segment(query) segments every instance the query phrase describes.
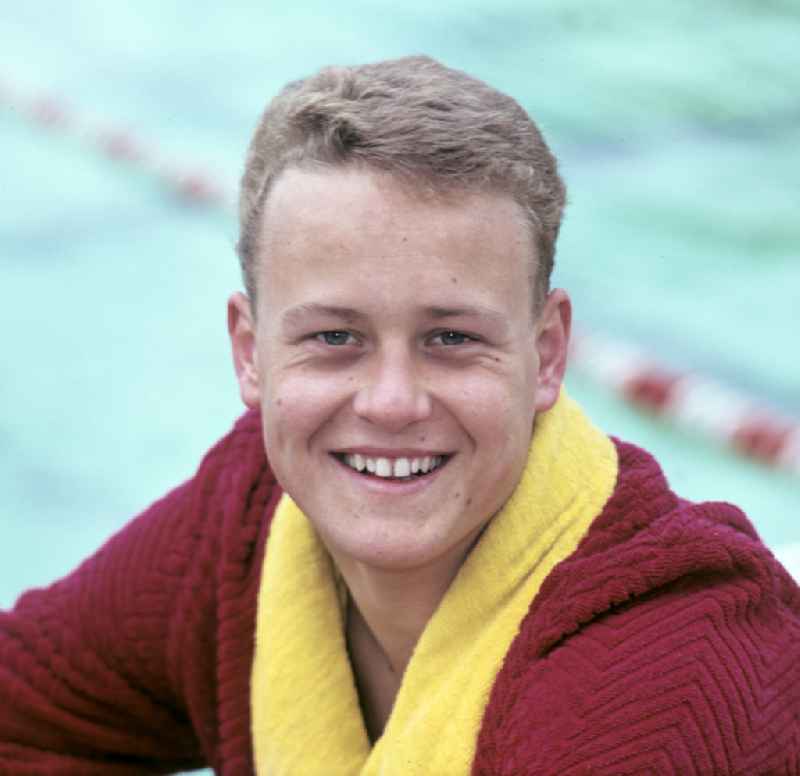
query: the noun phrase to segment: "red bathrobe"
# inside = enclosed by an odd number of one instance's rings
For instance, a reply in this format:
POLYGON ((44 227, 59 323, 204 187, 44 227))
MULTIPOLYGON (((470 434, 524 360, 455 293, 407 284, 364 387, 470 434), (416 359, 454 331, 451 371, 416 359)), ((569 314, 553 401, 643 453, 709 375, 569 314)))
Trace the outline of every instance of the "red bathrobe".
MULTIPOLYGON (((618 441, 619 473, 615 491, 574 553, 553 570, 533 602, 495 682, 478 737, 473 772, 492 776, 649 774, 771 776, 800 774, 800 589, 766 549, 741 511, 727 504, 692 504, 673 495, 653 457, 633 446, 618 441)), ((281 493, 265 458, 258 414, 250 412, 207 454, 196 475, 134 520, 71 575, 46 589, 25 594, 10 613, 0 613, 0 775, 67 774, 78 776, 166 773, 208 765, 226 776, 253 774, 249 690, 258 589, 271 517, 281 493)))

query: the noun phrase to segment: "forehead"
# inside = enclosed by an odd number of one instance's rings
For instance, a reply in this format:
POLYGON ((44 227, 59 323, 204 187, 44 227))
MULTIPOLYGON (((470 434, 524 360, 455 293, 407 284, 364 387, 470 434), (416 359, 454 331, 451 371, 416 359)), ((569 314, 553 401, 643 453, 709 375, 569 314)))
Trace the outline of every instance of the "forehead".
POLYGON ((530 239, 528 222, 518 204, 511 195, 490 190, 484 191, 456 188, 437 190, 423 183, 419 186, 390 174, 352 166, 324 170, 289 168, 274 183, 263 208, 262 227, 267 224, 266 235, 281 233, 281 238, 287 238, 286 231, 279 229, 288 216, 299 225, 303 222, 325 227, 329 209, 337 209, 340 215, 347 215, 347 220, 335 222, 344 229, 353 225, 353 219, 360 218, 362 227, 367 227, 377 219, 382 226, 401 220, 408 222, 416 219, 430 227, 440 225, 431 221, 431 214, 446 215, 452 226, 466 226, 466 222, 474 222, 476 216, 483 222, 492 222, 504 229, 507 238, 528 240, 532 251, 534 242, 530 239))
POLYGON ((279 295, 296 290, 299 283, 332 286, 363 281, 379 272, 383 278, 404 286, 419 281, 426 286, 417 290, 434 292, 436 283, 455 286, 478 296, 522 285, 527 296, 534 266, 535 249, 528 225, 519 205, 508 195, 486 192, 457 191, 441 195, 417 188, 383 173, 347 168, 321 172, 291 169, 284 173, 273 186, 263 210, 257 254, 259 288, 271 296, 273 304, 281 302, 279 295))

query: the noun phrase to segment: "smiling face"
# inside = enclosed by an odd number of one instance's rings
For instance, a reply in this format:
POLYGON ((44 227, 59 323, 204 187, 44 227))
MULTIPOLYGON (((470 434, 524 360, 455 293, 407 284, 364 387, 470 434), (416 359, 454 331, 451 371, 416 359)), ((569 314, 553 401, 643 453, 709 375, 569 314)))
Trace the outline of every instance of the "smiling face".
POLYGON ((330 172, 286 171, 271 190, 263 216, 266 225, 258 249, 258 308, 254 317, 243 294, 233 295, 229 305, 229 324, 242 396, 248 406, 261 406, 266 453, 279 481, 308 517, 333 555, 375 567, 409 569, 440 562, 458 564, 484 526, 510 496, 525 466, 535 414, 554 404, 562 377, 569 324, 569 302, 564 292, 554 291, 534 321, 530 287, 532 239, 518 206, 509 196, 467 193, 444 200, 417 196, 385 174, 349 169, 330 172))

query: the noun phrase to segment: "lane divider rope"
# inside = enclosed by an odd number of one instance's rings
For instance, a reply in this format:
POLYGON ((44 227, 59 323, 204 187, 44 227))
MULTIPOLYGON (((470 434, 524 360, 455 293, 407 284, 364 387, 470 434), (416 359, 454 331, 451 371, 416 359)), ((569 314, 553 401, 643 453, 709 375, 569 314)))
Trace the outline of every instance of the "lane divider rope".
MULTIPOLYGON (((681 372, 658 362, 629 343, 582 331, 573 336, 570 355, 570 366, 625 401, 694 434, 700 433, 732 449, 769 465, 800 475, 800 420, 782 414, 763 403, 705 376, 692 372, 681 372)), ((74 110, 64 100, 51 96, 22 96, 7 83, 0 81, 0 105, 15 112, 26 121, 51 132, 75 139, 93 152, 151 177, 186 204, 219 208, 235 214, 235 196, 216 182, 213 175, 195 166, 178 167, 159 152, 156 146, 127 129, 91 121, 74 110)))
POLYGON ((218 207, 231 212, 235 211, 235 199, 230 193, 218 185, 211 174, 195 167, 180 166, 160 152, 155 144, 145 141, 130 130, 94 121, 74 110, 67 101, 50 95, 24 96, 4 81, 0 81, 0 105, 14 112, 26 121, 54 134, 76 141, 91 151, 152 178, 170 193, 186 204, 218 207))
POLYGON ((800 475, 800 420, 782 413, 762 402, 704 375, 689 371, 683 372, 660 363, 632 344, 597 334, 581 331, 572 336, 570 366, 631 404, 673 423, 692 434, 702 434, 738 452, 756 459, 768 465, 800 475))

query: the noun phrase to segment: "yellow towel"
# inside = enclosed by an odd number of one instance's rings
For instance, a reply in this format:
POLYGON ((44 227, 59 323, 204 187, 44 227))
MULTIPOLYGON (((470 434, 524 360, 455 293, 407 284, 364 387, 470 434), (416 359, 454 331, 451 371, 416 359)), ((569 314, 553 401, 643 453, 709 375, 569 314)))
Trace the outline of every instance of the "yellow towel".
POLYGON ((260 587, 251 691, 252 729, 256 772, 262 776, 466 776, 470 771, 482 716, 497 673, 522 620, 546 576, 557 563, 571 554, 612 493, 617 474, 617 456, 612 442, 589 422, 578 406, 563 393, 553 408, 537 417, 526 469, 511 498, 489 525, 463 565, 422 634, 407 667, 390 717, 381 738, 370 748, 346 649, 343 608, 331 559, 305 516, 286 494, 280 502, 273 520, 260 587))

